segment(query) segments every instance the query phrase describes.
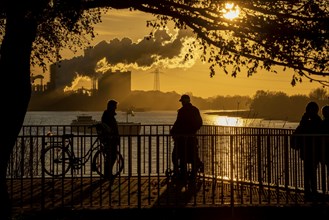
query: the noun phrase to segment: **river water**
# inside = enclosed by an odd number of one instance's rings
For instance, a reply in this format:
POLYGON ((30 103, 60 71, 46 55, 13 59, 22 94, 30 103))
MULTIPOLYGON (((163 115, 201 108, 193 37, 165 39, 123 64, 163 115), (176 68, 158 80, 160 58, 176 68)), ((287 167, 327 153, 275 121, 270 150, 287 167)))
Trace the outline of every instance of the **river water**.
MULTIPOLYGON (((289 129, 294 128, 299 124, 295 122, 290 122, 278 120, 267 120, 256 118, 244 118, 236 117, 220 116, 211 114, 207 114, 207 112, 215 112, 212 110, 204 110, 200 112, 203 119, 204 125, 236 126, 245 127, 252 127, 275 128, 285 128, 289 129)), ((99 111, 95 112, 73 111, 31 111, 27 113, 25 118, 24 125, 68 125, 79 115, 90 115, 96 120, 100 121, 102 113, 99 111)), ((138 122, 144 125, 155 124, 173 124, 175 120, 177 115, 177 111, 155 111, 135 112, 133 116, 129 115, 125 112, 118 111, 116 117, 117 121, 122 122, 138 122)))

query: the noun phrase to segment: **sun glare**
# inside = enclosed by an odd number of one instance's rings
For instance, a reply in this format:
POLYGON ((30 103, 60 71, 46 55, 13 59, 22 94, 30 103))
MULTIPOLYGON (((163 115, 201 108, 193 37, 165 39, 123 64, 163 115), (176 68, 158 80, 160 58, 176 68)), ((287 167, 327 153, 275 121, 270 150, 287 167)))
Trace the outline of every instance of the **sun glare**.
POLYGON ((241 118, 236 117, 220 116, 219 116, 215 118, 214 123, 215 125, 226 126, 243 126, 243 120, 239 119, 241 118))
POLYGON ((224 18, 231 20, 232 20, 238 17, 240 13, 240 10, 238 6, 233 3, 226 3, 225 5, 225 9, 223 9, 224 14, 224 18))

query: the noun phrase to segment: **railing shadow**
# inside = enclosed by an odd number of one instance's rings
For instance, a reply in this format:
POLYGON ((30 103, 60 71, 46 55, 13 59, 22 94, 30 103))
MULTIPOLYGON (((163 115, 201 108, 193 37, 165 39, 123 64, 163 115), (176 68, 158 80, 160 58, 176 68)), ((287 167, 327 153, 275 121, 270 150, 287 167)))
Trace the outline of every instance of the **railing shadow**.
POLYGON ((154 203, 152 207, 153 208, 160 207, 172 207, 181 208, 183 207, 196 205, 197 203, 198 196, 197 195, 201 188, 202 184, 203 183, 199 180, 198 180, 187 182, 183 180, 172 180, 168 178, 164 181, 166 185, 166 189, 165 189, 154 203))

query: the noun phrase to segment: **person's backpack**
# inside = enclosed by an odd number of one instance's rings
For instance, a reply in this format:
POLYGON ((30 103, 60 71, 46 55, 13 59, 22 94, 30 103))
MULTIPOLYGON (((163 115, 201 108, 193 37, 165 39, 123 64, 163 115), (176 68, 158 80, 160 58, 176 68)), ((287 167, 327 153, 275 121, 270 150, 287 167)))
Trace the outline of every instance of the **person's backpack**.
POLYGON ((303 159, 304 159, 304 153, 305 137, 300 134, 305 134, 305 132, 302 126, 298 125, 294 132, 293 133, 290 138, 290 147, 295 150, 298 150, 300 155, 300 158, 303 159))

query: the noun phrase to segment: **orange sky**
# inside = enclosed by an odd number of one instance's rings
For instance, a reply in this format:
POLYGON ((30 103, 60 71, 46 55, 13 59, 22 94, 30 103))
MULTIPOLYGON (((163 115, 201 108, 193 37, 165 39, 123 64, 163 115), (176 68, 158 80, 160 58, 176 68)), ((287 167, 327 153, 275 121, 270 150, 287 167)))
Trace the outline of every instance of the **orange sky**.
MULTIPOLYGON (((219 70, 214 77, 210 78, 207 64, 202 64, 198 61, 187 69, 170 69, 162 68, 159 77, 160 90, 163 92, 175 91, 181 94, 186 92, 191 93, 195 96, 206 98, 218 95, 247 95, 252 97, 257 90, 274 91, 283 91, 289 95, 298 94, 304 94, 308 95, 313 89, 321 87, 318 83, 310 83, 306 81, 293 87, 290 84, 292 73, 287 71, 276 74, 268 72, 259 72, 255 75, 248 78, 245 73, 241 73, 235 78, 225 74, 219 70)), ((109 11, 112 15, 103 17, 103 22, 96 26, 97 37, 90 45, 96 45, 103 40, 107 42, 116 38, 121 39, 125 37, 130 38, 134 43, 142 39, 152 30, 146 27, 146 20, 153 17, 139 12, 109 11)), ((154 68, 145 70, 128 69, 132 71, 132 90, 153 90, 154 86, 154 68)), ((73 54, 65 50, 62 54, 66 59, 70 59, 75 56, 83 54, 73 54)), ((46 72, 45 78, 48 77, 46 72)))

